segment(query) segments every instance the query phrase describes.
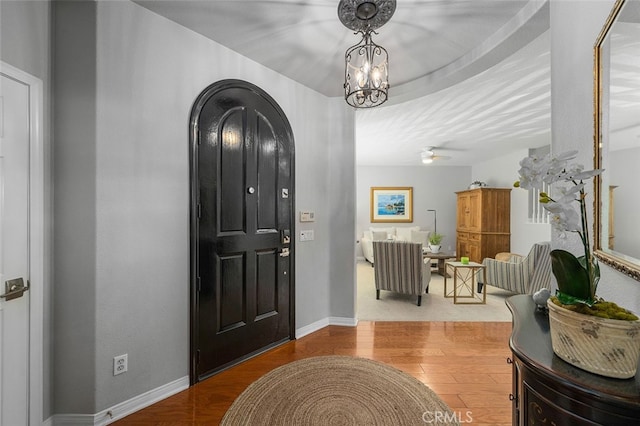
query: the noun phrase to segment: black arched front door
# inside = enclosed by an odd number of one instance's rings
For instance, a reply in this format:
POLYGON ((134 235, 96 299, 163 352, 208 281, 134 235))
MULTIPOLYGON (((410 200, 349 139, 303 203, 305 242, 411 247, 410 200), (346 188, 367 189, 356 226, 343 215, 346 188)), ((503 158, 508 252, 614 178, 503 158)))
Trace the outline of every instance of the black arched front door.
POLYGON ((294 337, 293 305, 294 285, 293 173, 294 145, 291 128, 282 110, 268 94, 252 84, 237 80, 226 80, 214 84, 203 91, 194 103, 191 120, 191 383, 196 382, 247 357, 294 337))

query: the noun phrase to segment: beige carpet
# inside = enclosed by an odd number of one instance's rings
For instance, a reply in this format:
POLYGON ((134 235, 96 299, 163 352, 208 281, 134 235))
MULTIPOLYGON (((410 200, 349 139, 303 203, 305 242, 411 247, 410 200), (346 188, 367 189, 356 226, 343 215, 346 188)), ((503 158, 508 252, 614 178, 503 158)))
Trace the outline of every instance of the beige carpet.
MULTIPOLYGON (((374 270, 368 262, 358 260, 357 269, 357 297, 356 318, 361 321, 500 321, 511 322, 512 318, 510 312, 505 304, 505 299, 514 294, 507 291, 490 286, 487 287, 487 305, 469 305, 453 304, 453 298, 444 298, 444 278, 433 271, 429 287, 429 293, 422 296, 422 306, 416 306, 417 297, 385 291, 381 291, 380 300, 376 300, 376 294, 374 278, 374 270)), ((448 288, 451 284, 448 278, 448 288)))
POLYGON ((362 358, 343 356, 321 356, 296 361, 277 368, 250 385, 233 403, 223 418, 221 424, 229 426, 248 425, 254 426, 267 425, 297 426, 332 425, 400 426, 407 425, 459 425, 455 414, 431 389, 413 377, 388 365, 362 358))

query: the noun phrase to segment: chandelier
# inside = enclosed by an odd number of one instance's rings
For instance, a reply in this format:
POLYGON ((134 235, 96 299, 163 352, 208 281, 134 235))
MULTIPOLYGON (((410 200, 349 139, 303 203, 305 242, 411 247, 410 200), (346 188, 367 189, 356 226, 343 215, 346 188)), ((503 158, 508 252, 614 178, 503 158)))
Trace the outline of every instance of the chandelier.
POLYGON ((377 34, 375 30, 385 24, 395 12, 396 0, 341 0, 338 7, 338 16, 344 26, 355 31, 355 34, 362 34, 362 41, 346 50, 345 57, 345 80, 344 85, 346 102, 354 108, 366 108, 378 106, 387 100, 389 87, 388 78, 388 55, 386 49, 374 43, 372 39, 372 34, 377 34))

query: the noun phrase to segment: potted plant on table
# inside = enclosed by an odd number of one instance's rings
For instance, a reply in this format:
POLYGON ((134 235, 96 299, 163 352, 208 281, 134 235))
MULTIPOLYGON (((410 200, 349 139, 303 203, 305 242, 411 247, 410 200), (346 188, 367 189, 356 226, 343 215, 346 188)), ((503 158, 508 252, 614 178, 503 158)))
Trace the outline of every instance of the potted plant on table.
POLYGON ((519 180, 513 186, 527 189, 542 189, 542 183, 558 185, 558 195, 555 199, 545 192, 540 192, 540 201, 551 216, 551 224, 564 238, 567 232, 575 233, 580 237, 583 251, 578 258, 568 251, 557 249, 550 251, 552 270, 558 285, 556 295, 548 300, 550 331, 554 353, 567 362, 581 369, 608 377, 629 378, 635 375, 640 354, 640 322, 635 314, 611 302, 607 302, 595 295, 600 277, 599 265, 591 250, 587 220, 585 181, 599 174, 602 170, 583 171, 583 165, 568 162, 576 157, 578 151, 571 151, 554 157, 549 154, 545 157, 529 156, 520 161, 519 180), (574 208, 575 202, 579 205, 579 213, 574 208))
POLYGON ((429 248, 431 253, 439 253, 441 246, 441 242, 444 236, 444 235, 433 232, 429 237, 429 248))

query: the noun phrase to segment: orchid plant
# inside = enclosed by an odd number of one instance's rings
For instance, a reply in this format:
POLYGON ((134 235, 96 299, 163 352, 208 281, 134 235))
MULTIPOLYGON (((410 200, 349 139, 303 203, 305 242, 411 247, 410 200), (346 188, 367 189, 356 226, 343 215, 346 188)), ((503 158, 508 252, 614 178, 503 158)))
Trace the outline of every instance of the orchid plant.
POLYGON ((558 191, 558 196, 554 197, 544 192, 540 192, 539 201, 549 213, 552 226, 559 232, 561 237, 566 237, 567 231, 579 234, 585 254, 577 257, 567 251, 558 249, 551 251, 552 269, 558 283, 557 297, 564 305, 582 303, 591 306, 596 302, 596 291, 600 275, 598 263, 591 250, 587 221, 585 181, 602 173, 602 169, 584 171, 581 164, 569 162, 576 157, 578 151, 570 151, 554 156, 548 154, 543 157, 532 155, 521 160, 519 172, 520 180, 515 182, 514 186, 526 189, 537 189, 542 191, 542 183, 554 184, 558 191), (574 203, 579 204, 579 214, 574 207, 574 203))

